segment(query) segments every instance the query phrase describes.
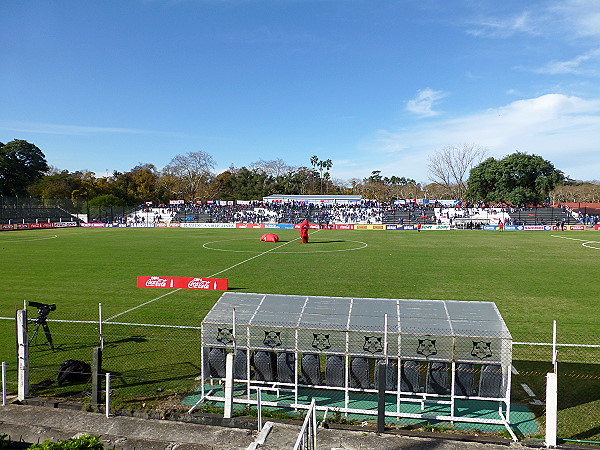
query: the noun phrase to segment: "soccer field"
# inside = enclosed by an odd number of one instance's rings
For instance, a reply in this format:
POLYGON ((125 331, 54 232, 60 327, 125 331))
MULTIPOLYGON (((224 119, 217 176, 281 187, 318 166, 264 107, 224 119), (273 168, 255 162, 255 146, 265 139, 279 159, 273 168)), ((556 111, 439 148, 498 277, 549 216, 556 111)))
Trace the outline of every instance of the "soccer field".
MULTIPOLYGON (((143 405, 146 401, 163 402, 193 392, 199 370, 199 330, 191 328, 171 329, 115 324, 158 324, 196 328, 223 292, 210 291, 136 288, 137 275, 228 278, 230 291, 244 292, 373 298, 390 298, 495 301, 515 342, 552 342, 552 320, 558 321, 558 339, 560 343, 599 344, 597 303, 600 296, 600 235, 593 232, 497 232, 473 230, 449 231, 364 231, 312 230, 309 244, 300 244, 297 230, 273 230, 281 238, 277 244, 258 241, 265 229, 109 228, 79 228, 0 233, 0 272, 3 278, 0 299, 0 360, 8 362, 10 375, 14 377, 15 357, 15 311, 26 300, 57 305, 48 317, 57 351, 50 351, 41 332, 31 349, 32 383, 40 385, 35 392, 44 394, 44 382, 55 379, 58 365, 68 359, 91 360, 91 349, 98 344, 97 324, 77 324, 69 321, 98 321, 100 302, 105 323, 105 368, 117 375, 113 386, 120 405, 143 405)), ((594 430, 594 418, 600 412, 598 349, 560 349, 561 391, 568 401, 559 413, 564 437, 600 437, 594 430)), ((528 405, 532 399, 522 384, 543 399, 545 372, 551 369, 549 347, 515 346, 512 363, 521 373, 513 377, 513 400, 528 405)), ((51 385, 48 395, 81 395, 68 387, 51 385)), ((544 407, 532 407, 537 417, 544 415, 544 407)), ((29 307, 29 318, 35 318, 37 310, 29 307)))
POLYGON ((560 333, 585 335, 598 332, 597 302, 600 297, 600 283, 596 280, 600 267, 600 237, 591 232, 508 232, 466 231, 422 232, 313 230, 309 245, 299 244, 297 230, 276 230, 281 240, 277 243, 260 242, 259 238, 266 230, 224 229, 79 229, 0 233, 2 288, 0 315, 13 318, 15 306, 21 306, 24 300, 56 304, 57 308, 49 318, 75 318, 81 320, 97 320, 100 301, 105 319, 117 315, 122 322, 162 323, 197 326, 220 295, 219 291, 203 292, 184 290, 140 289, 135 286, 137 275, 186 276, 229 278, 229 288, 241 292, 360 297, 471 300, 492 301, 496 303, 516 341, 530 340, 550 332, 552 320, 558 320, 560 333))

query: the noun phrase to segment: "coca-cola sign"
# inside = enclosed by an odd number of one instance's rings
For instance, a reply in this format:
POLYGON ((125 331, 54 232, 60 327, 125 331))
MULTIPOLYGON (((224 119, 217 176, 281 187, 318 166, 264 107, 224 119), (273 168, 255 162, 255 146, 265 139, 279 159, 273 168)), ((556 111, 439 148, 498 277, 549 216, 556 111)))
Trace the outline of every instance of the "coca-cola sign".
POLYGON ((145 283, 145 287, 160 288, 174 287, 173 286, 173 280, 171 280, 170 285, 169 287, 168 283, 169 285, 169 280, 166 278, 162 278, 158 276, 151 276, 145 283))
POLYGON ((137 287, 144 288, 159 288, 182 289, 220 290, 228 290, 228 279, 192 277, 179 277, 157 276, 138 276, 137 283, 137 287))

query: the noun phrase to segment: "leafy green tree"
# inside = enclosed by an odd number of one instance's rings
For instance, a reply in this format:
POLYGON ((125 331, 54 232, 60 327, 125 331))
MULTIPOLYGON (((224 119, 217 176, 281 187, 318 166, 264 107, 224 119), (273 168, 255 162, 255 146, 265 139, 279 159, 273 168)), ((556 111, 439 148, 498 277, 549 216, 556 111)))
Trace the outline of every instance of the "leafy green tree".
POLYGON ((14 140, 4 145, 0 148, 0 195, 13 196, 23 196, 27 195, 27 187, 42 177, 49 168, 44 155, 38 147, 24 140, 14 140))
POLYGON ((123 199, 116 196, 112 194, 106 194, 94 198, 89 201, 88 204, 89 207, 97 208, 98 207, 122 207, 127 206, 127 202, 123 199))
POLYGON ((467 199, 474 201, 483 201, 487 203, 509 203, 514 205, 529 204, 538 204, 544 202, 552 189, 564 180, 564 174, 550 162, 537 155, 530 155, 519 151, 500 160, 490 157, 472 169, 468 181, 467 199))

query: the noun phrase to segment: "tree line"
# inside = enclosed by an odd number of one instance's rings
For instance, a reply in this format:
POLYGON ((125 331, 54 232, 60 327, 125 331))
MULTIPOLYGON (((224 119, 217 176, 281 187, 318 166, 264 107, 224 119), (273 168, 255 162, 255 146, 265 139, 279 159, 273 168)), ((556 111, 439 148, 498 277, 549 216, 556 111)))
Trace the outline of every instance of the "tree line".
POLYGON ((161 170, 151 163, 141 163, 126 172, 115 171, 109 175, 99 177, 93 172, 82 170, 72 172, 49 166, 42 151, 36 146, 24 140, 16 139, 5 144, 0 141, 0 196, 30 196, 38 198, 68 198, 74 201, 85 199, 93 206, 130 206, 150 201, 156 204, 166 204, 173 199, 192 201, 221 200, 251 200, 274 194, 302 195, 321 194, 361 195, 365 198, 388 202, 406 198, 431 198, 482 201, 489 204, 508 203, 515 205, 543 203, 549 199, 555 202, 579 201, 584 202, 600 202, 600 184, 571 181, 550 162, 538 156, 517 152, 498 160, 487 156, 485 150, 475 145, 465 144, 461 147, 447 147, 436 152, 429 159, 430 183, 421 183, 403 176, 384 177, 378 169, 362 179, 338 180, 332 178, 330 172, 334 162, 312 155, 309 166, 294 167, 287 164, 281 159, 257 161, 247 166, 239 167, 232 166, 218 174, 214 173, 216 162, 210 154, 200 151, 177 155, 161 170))

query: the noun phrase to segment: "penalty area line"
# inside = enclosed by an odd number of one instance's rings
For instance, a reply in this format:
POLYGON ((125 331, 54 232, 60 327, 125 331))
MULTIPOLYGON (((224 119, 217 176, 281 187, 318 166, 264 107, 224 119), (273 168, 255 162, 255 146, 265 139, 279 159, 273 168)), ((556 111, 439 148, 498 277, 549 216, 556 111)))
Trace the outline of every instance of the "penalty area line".
MULTIPOLYGON (((211 278, 221 274, 252 260, 269 253, 291 243, 296 241, 301 238, 296 238, 296 239, 286 242, 278 246, 240 262, 233 265, 227 268, 210 275, 206 278, 211 278)), ((108 318, 103 322, 108 322, 116 318, 140 308, 163 298, 167 296, 182 290, 182 288, 177 288, 179 289, 174 290, 155 298, 108 318)), ((315 233, 319 231, 318 229, 315 233)))

